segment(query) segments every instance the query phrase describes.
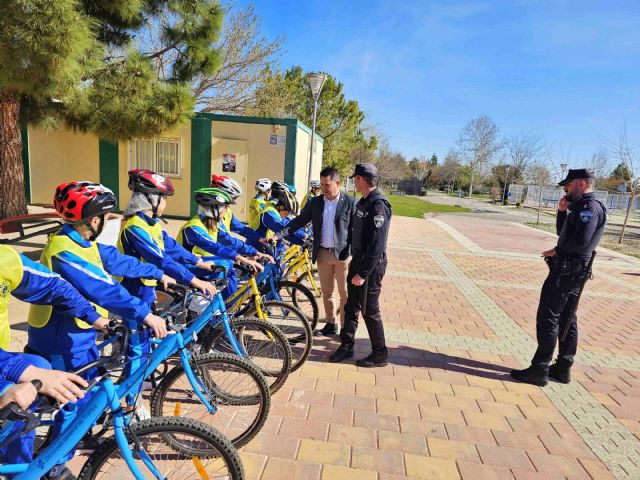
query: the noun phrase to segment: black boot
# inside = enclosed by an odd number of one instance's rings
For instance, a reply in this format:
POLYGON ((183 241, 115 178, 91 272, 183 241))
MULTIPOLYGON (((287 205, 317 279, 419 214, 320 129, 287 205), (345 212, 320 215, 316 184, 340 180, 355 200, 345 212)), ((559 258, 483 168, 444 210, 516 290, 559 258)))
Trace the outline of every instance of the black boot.
POLYGON ((526 369, 520 370, 512 370, 510 374, 513 378, 519 381, 539 386, 543 386, 547 385, 548 381, 548 372, 546 368, 538 366, 532 365, 526 369))
POLYGON ((329 361, 333 363, 337 363, 348 358, 353 357, 354 353, 353 349, 353 345, 348 345, 342 344, 333 354, 329 356, 329 361))
POLYGON ((337 328, 336 324, 326 323, 324 327, 320 329, 314 331, 314 336, 326 336, 335 335, 337 332, 337 328))
POLYGON ((558 358, 555 363, 550 366, 549 371, 549 377, 554 379, 561 383, 566 384, 570 383, 571 379, 570 371, 572 363, 560 358, 558 358))
POLYGON ((369 356, 359 360, 356 363, 357 366, 366 368, 381 367, 388 365, 388 353, 386 349, 385 350, 372 352, 369 356))

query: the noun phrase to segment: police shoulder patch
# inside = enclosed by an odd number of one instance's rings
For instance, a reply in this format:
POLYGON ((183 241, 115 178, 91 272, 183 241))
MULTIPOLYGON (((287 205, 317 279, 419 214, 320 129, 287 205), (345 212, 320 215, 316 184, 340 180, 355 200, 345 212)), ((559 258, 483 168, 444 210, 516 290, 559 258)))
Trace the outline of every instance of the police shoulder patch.
POLYGON ((374 216, 374 223, 377 229, 378 228, 379 228, 384 224, 385 220, 384 216, 382 215, 378 215, 374 216))
POLYGON ((593 212, 590 210, 584 210, 580 212, 580 218, 583 223, 589 223, 593 216, 593 212))

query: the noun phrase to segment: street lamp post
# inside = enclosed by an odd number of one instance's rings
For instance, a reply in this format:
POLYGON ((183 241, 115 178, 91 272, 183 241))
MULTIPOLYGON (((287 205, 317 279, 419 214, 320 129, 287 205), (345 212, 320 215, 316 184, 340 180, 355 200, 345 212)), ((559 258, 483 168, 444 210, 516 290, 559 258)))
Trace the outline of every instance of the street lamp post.
POLYGON ((560 166, 562 172, 562 176, 561 180, 563 180, 565 177, 565 173, 564 173, 567 167, 567 163, 561 163, 560 166))
POLYGON ((318 102, 318 100, 326 78, 326 74, 320 73, 309 73, 306 77, 310 87, 313 101, 312 123, 312 127, 309 164, 307 186, 311 180, 313 163, 314 141, 316 125, 316 117, 318 102))
POLYGON ((511 166, 509 165, 507 168, 505 178, 505 185, 504 185, 502 201, 503 205, 505 204, 505 199, 508 177, 511 166))

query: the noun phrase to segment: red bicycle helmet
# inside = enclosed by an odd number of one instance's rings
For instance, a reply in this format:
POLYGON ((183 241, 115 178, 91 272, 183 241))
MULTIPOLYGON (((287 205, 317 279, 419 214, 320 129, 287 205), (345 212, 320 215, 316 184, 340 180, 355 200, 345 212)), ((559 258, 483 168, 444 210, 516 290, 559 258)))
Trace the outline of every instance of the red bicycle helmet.
POLYGON ((111 190, 100 184, 85 181, 83 182, 71 182, 62 184, 57 187, 54 197, 54 206, 58 214, 64 219, 71 222, 83 222, 93 217, 109 213, 116 208, 117 201, 115 196, 111 190))
POLYGON ((210 187, 214 188, 218 188, 222 190, 234 198, 241 196, 243 192, 239 184, 233 179, 227 176, 212 174, 210 187))
POLYGON ((163 176, 151 170, 143 169, 136 169, 128 172, 129 178, 128 186, 131 191, 152 194, 156 194, 164 196, 172 196, 175 192, 171 181, 163 176))

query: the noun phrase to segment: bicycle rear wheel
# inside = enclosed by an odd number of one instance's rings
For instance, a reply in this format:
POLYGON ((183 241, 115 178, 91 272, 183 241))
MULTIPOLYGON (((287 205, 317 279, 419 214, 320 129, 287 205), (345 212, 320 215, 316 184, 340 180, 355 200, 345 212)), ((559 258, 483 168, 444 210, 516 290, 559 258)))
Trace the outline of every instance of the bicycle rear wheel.
POLYGON ((270 407, 270 394, 265 379, 257 368, 250 362, 234 355, 215 353, 209 353, 192 357, 191 366, 195 374, 212 394, 209 400, 218 410, 211 415, 195 393, 182 366, 176 367, 168 373, 150 399, 152 416, 180 416, 202 421, 224 434, 239 448, 247 443, 259 432, 267 418, 270 407))
MULTIPOLYGON (((313 335, 310 323, 307 319, 306 315, 293 305, 280 301, 271 300, 260 303, 261 309, 267 317, 266 319, 276 325, 287 338, 291 348, 292 356, 292 362, 291 371, 294 371, 301 367, 308 357, 310 353, 313 343, 313 335)), ((256 307, 252 306, 247 315, 250 316, 258 316, 256 307)))
MULTIPOLYGON (((131 425, 130 428, 137 439, 139 445, 163 478, 174 480, 201 478, 240 480, 245 478, 240 457, 230 441, 214 429, 203 423, 190 419, 175 417, 154 418, 131 425)), ((128 467, 116 442, 113 438, 95 452, 84 465, 78 477, 79 480, 100 479, 132 479, 132 473, 128 467)), ((157 478, 143 461, 141 453, 132 435, 127 432, 130 450, 136 460, 136 464, 146 478, 157 478)))
MULTIPOLYGON (((257 366, 267 382, 272 396, 284 384, 290 372, 292 361, 292 352, 286 336, 274 325, 267 321, 252 317, 230 319, 231 328, 239 342, 243 347, 248 358, 257 366)), ((209 328, 200 342, 205 353, 214 350, 221 353, 236 354, 231 345, 222 327, 209 328)))

